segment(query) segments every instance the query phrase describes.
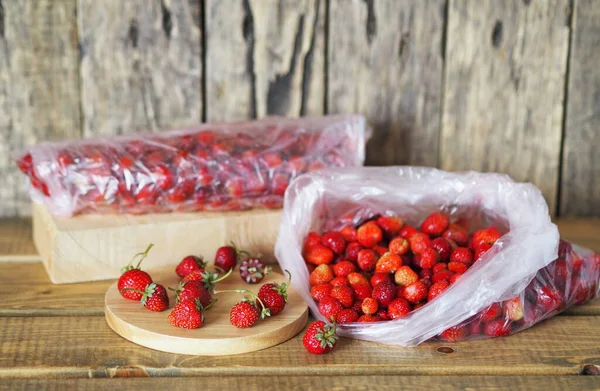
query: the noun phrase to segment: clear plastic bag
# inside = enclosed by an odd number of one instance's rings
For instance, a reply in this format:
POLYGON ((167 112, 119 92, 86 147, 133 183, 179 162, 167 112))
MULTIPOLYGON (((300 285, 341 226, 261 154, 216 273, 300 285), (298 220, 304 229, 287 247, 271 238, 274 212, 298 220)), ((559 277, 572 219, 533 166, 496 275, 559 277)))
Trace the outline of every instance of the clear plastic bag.
POLYGON ((361 116, 328 116, 324 117, 291 119, 273 117, 248 122, 204 124, 192 128, 156 133, 137 134, 103 139, 91 139, 38 144, 16 157, 19 168, 28 176, 30 196, 36 201, 44 204, 53 215, 68 216, 84 213, 157 213, 175 211, 222 210, 238 210, 257 207, 277 208, 281 206, 284 193, 290 181, 301 174, 325 167, 349 167, 363 165, 365 144, 369 135, 365 119, 361 116))
POLYGON ((549 216, 547 205, 539 190, 531 184, 517 183, 503 174, 451 173, 429 168, 411 167, 370 167, 350 170, 330 169, 304 175, 296 179, 288 188, 275 253, 282 268, 290 271, 294 277, 291 283, 309 305, 314 316, 327 322, 310 293, 309 272, 302 253, 305 238, 310 231, 322 232, 341 229, 349 223, 356 224, 374 215, 397 215, 409 224, 419 224, 430 213, 441 210, 455 218, 467 218, 475 229, 492 225, 506 233, 453 284, 432 301, 400 318, 383 322, 338 324, 338 332, 344 336, 394 345, 413 346, 433 338, 451 340, 510 334, 528 327, 574 304, 583 302, 597 295, 600 270, 600 258, 591 251, 572 247, 562 241, 559 254, 559 233, 549 216), (499 313, 489 315, 486 321, 495 319, 493 325, 483 324, 482 317, 495 302, 501 305, 499 313), (520 300, 522 315, 514 308, 516 300, 520 300))

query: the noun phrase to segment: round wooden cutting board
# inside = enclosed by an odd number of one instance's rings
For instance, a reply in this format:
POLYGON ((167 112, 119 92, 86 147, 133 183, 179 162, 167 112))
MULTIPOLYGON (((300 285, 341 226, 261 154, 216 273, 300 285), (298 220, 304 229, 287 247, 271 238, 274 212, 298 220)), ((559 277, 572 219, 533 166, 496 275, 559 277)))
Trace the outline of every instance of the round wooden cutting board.
MULTIPOLYGON (((277 315, 258 322, 251 328, 239 329, 230 324, 229 315, 231 307, 243 298, 244 294, 232 293, 224 293, 212 295, 219 300, 205 314, 205 321, 201 328, 190 330, 170 326, 166 318, 175 304, 174 294, 169 290, 170 308, 160 313, 152 312, 146 309, 138 302, 122 298, 119 294, 116 281, 108 290, 105 297, 105 314, 108 325, 117 333, 130 341, 149 348, 167 352, 194 355, 234 355, 264 349, 281 343, 297 335, 305 326, 308 315, 308 308, 298 293, 288 287, 288 303, 283 311, 277 315)), ((248 289, 255 293, 265 282, 283 282, 287 280, 282 274, 274 273, 266 277, 261 284, 250 285, 243 282, 236 268, 229 278, 216 284, 218 290, 234 289, 248 289)), ((160 273, 167 276, 161 279, 158 274, 153 273, 154 281, 168 287, 176 287, 179 280, 172 270, 168 274, 160 273)))

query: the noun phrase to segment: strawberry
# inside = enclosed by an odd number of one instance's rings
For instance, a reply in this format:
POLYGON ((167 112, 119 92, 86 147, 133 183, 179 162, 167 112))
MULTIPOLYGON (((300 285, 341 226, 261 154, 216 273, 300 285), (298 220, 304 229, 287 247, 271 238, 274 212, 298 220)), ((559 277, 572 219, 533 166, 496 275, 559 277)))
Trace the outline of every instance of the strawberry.
POLYGON ((424 269, 429 269, 433 267, 440 259, 440 254, 432 247, 427 247, 420 253, 419 262, 419 266, 424 269))
POLYGON ((379 227, 374 221, 370 221, 358 227, 357 234, 357 239, 360 244, 365 247, 370 248, 374 247, 378 243, 382 240, 383 236, 382 230, 379 227))
POLYGON ((422 223, 420 228, 422 232, 430 236, 436 237, 437 236, 441 236, 446 229, 448 228, 449 224, 449 216, 441 212, 435 212, 426 217, 422 223))
POLYGON ((330 284, 335 287, 336 286, 349 286, 349 283, 347 277, 343 277, 339 276, 341 277, 336 277, 330 281, 330 284))
POLYGON ((402 286, 407 286, 413 283, 418 280, 418 275, 408 266, 401 266, 396 272, 394 276, 395 284, 402 286))
POLYGON ((471 223, 469 222, 471 221, 466 218, 462 217, 462 218, 457 219, 454 224, 458 225, 464 228, 465 228, 465 230, 469 231, 471 223))
POLYGON ((449 281, 451 283, 449 284, 454 284, 456 281, 457 280, 464 274, 461 273, 457 273, 453 275, 452 276, 449 281))
POLYGON ((136 289, 130 288, 124 288, 124 290, 129 291, 135 291, 142 294, 141 302, 143 306, 151 311, 158 312, 163 311, 168 308, 169 304, 169 299, 166 290, 163 285, 152 283, 146 287, 144 291, 140 291, 136 289))
POLYGON ((431 279, 434 284, 437 282, 441 281, 445 281, 449 282, 452 278, 454 275, 454 273, 448 270, 443 270, 436 273, 434 272, 432 277, 431 278, 431 279))
POLYGON ((439 272, 446 271, 447 269, 447 264, 445 263, 437 263, 432 269, 432 271, 434 275, 439 272))
POLYGON ((402 298, 395 298, 388 306, 388 316, 392 319, 396 319, 404 316, 411 312, 412 309, 411 306, 406 299, 402 298))
POLYGON ((354 273, 350 273, 347 277, 349 284, 353 287, 356 285, 365 285, 363 284, 369 285, 369 281, 363 274, 356 272, 352 272, 354 273))
POLYGON ((372 296, 372 288, 370 284, 369 283, 365 283, 363 284, 354 285, 353 284, 352 289, 354 289, 355 295, 357 299, 365 299, 372 296))
POLYGON ((390 252, 386 252, 386 253, 382 255, 377 262, 375 268, 376 273, 395 273, 396 270, 402 266, 402 258, 398 255, 394 253, 390 252))
POLYGON ((480 312, 480 317, 481 321, 486 322, 488 322, 497 318, 501 316, 503 311, 502 306, 500 303, 493 303, 492 305, 485 309, 480 312))
POLYGON ((369 281, 370 281, 371 286, 375 286, 380 283, 385 281, 389 282, 393 282, 392 281, 390 274, 386 273, 374 273, 371 277, 369 281))
POLYGON ((356 271, 356 265, 351 262, 344 260, 343 260, 333 265, 333 272, 336 277, 345 277, 349 275, 351 273, 356 271))
POLYGON ((228 272, 221 276, 217 273, 213 273, 207 270, 203 269, 199 269, 192 272, 182 279, 181 283, 186 283, 190 281, 198 281, 203 283, 206 289, 210 292, 214 287, 217 283, 229 277, 234 269, 230 269, 228 272))
POLYGON ((488 243, 482 243, 474 253, 474 257, 473 257, 475 261, 479 260, 488 250, 492 248, 492 245, 488 243))
POLYGON ((230 323, 234 326, 238 328, 245 328, 252 327, 260 317, 260 312, 256 305, 248 301, 242 301, 235 304, 232 308, 230 312, 230 323))
POLYGON ((318 306, 319 312, 327 319, 334 319, 338 312, 342 311, 344 308, 342 304, 336 299, 330 296, 326 296, 319 301, 318 306))
POLYGON ((183 258, 177 266, 175 270, 177 275, 182 278, 186 276, 196 270, 203 269, 206 267, 206 263, 204 261, 202 257, 198 257, 193 255, 190 255, 183 258))
POLYGON ((326 264, 330 264, 334 258, 334 254, 332 250, 327 247, 323 246, 322 244, 318 244, 313 246, 306 252, 305 259, 308 263, 316 265, 326 264))
POLYGON ((364 300, 362 299, 356 299, 352 307, 352 311, 353 309, 359 316, 362 315, 362 304, 364 300))
POLYGON ((390 318, 387 311, 385 309, 381 308, 382 309, 379 309, 375 315, 376 316, 380 318, 382 320, 390 320, 390 318))
POLYGON ((431 247, 431 241, 429 237, 424 233, 418 232, 413 234, 409 240, 410 245, 411 249, 414 254, 420 254, 427 248, 431 247))
POLYGON ((508 318, 512 321, 517 321, 521 320, 524 316, 523 308, 521 300, 519 296, 518 296, 510 300, 504 301, 504 311, 508 318))
POLYGON ((560 291, 552 287, 548 286, 542 286, 537 292, 537 304, 547 312, 551 312, 560 309, 564 304, 564 299, 560 291))
POLYGON ((450 262, 458 262, 462 263, 466 265, 471 265, 473 261, 473 253, 471 249, 464 247, 459 247, 453 250, 452 251, 450 257, 450 262))
POLYGON ((482 331, 482 324, 481 320, 477 319, 475 319, 468 324, 469 331, 468 332, 469 335, 480 335, 482 331))
POLYGON ((427 304, 425 301, 424 301, 417 303, 413 305, 413 311, 415 311, 420 308, 427 304))
POLYGON ((359 253, 363 248, 358 242, 350 242, 346 247, 345 258, 349 261, 353 262, 357 262, 358 255, 359 253))
POLYGON ((440 339, 451 342, 456 342, 461 340, 465 338, 469 335, 469 328, 465 325, 454 326, 449 328, 444 331, 439 335, 440 339))
POLYGON ((378 322, 382 320, 381 318, 375 315, 371 315, 363 314, 365 315, 361 315, 357 321, 362 323, 365 322, 378 322))
POLYGON ((499 319, 494 319, 484 324, 484 332, 487 336, 494 337, 505 336, 511 334, 511 324, 502 318, 497 318, 499 319))
POLYGON ((327 247, 331 250, 336 254, 342 254, 344 251, 346 246, 346 242, 343 236, 340 232, 330 231, 324 234, 322 238, 322 244, 327 247))
POLYGON ((448 265, 448 269, 452 272, 462 274, 466 272, 468 268, 469 267, 465 264, 460 262, 449 262, 448 265))
POLYGON ((428 280, 432 280, 431 279, 433 275, 432 268, 424 268, 420 270, 419 275, 420 279, 428 280))
POLYGON ((348 286, 338 286, 332 288, 330 296, 338 300, 344 307, 348 308, 352 306, 354 302, 354 292, 352 288, 348 286))
POLYGON ((176 305, 172 311, 168 316, 168 322, 172 325, 180 328, 193 329, 201 327, 204 321, 204 311, 209 309, 214 303, 214 301, 210 302, 205 308, 198 299, 190 300, 192 299, 186 299, 176 304, 176 305))
POLYGON ((355 310, 351 309, 344 309, 340 311, 336 315, 335 319, 337 324, 341 324, 352 323, 357 321, 359 317, 359 315, 355 310))
POLYGON ((432 301, 434 299, 445 290, 449 287, 449 283, 447 281, 444 280, 433 283, 429 290, 428 297, 428 301, 432 301))
POLYGON ((338 338, 335 333, 336 329, 335 322, 332 326, 321 321, 315 321, 309 325, 303 337, 303 345, 308 352, 314 354, 323 354, 329 352, 334 349, 338 338))
POLYGON ((447 230, 443 232, 442 237, 448 240, 451 240, 460 246, 467 246, 469 239, 469 234, 467 230, 463 226, 456 224, 450 224, 447 230))
POLYGON ((452 248, 448 240, 442 237, 438 237, 432 241, 431 245, 434 250, 438 252, 441 261, 445 261, 449 259, 452 249, 452 248))
POLYGON ((374 270, 377 264, 379 257, 375 251, 370 249, 364 249, 359 251, 357 259, 357 263, 359 268, 364 271, 370 271, 374 270))
POLYGON ((233 242, 228 246, 223 246, 218 249, 215 255, 214 266, 220 268, 226 272, 234 268, 237 264, 240 259, 241 255, 252 256, 247 252, 242 250, 238 250, 233 242))
POLYGON ((369 297, 363 300, 361 305, 361 309, 362 313, 369 315, 375 314, 379 308, 378 301, 373 298, 369 297))
POLYGON ((269 266, 265 266, 261 259, 256 257, 250 257, 242 261, 239 268, 240 272, 240 276, 242 280, 249 284, 255 284, 260 282, 271 272, 272 268, 269 266))
POLYGON ((407 253, 410 247, 408 240, 402 237, 394 237, 390 242, 388 248, 389 246, 389 251, 395 254, 402 255, 407 253))
POLYGON ((346 226, 340 230, 340 232, 344 238, 346 242, 355 242, 357 239, 357 230, 354 228, 350 226, 346 226))
POLYGON ((258 297, 270 311, 270 315, 273 316, 279 314, 284 308, 287 302, 287 290, 291 281, 291 274, 286 270, 289 277, 288 282, 279 284, 275 283, 271 283, 265 284, 261 287, 258 293, 258 297))
POLYGON ((393 283, 389 282, 382 282, 373 288, 372 292, 371 297, 377 300, 380 307, 387 307, 392 300, 396 298, 397 290, 396 292, 396 287, 393 283))
POLYGON ((325 264, 321 264, 312 272, 310 273, 309 278, 309 282, 311 286, 328 283, 334 278, 334 275, 332 269, 329 265, 325 264))
POLYGON ((174 291, 176 295, 176 303, 186 300, 193 300, 198 299, 201 305, 204 307, 208 306, 212 300, 212 297, 209 291, 205 286, 203 282, 199 281, 189 281, 185 283, 181 282, 176 289, 170 288, 168 290, 174 291))
POLYGON ((121 269, 122 274, 118 280, 117 287, 121 295, 126 299, 140 301, 144 295, 141 292, 145 291, 146 287, 153 282, 151 276, 147 273, 139 269, 142 262, 146 257, 149 251, 154 245, 150 244, 145 251, 137 254, 133 256, 128 265, 121 269), (136 266, 133 266, 133 262, 137 257, 141 257, 136 266))
POLYGON ((379 258, 380 257, 383 256, 387 251, 388 253, 388 248, 384 247, 386 246, 377 245, 372 248, 377 254, 379 258))
POLYGON ((413 227, 409 225, 404 225, 402 229, 399 231, 398 236, 402 237, 408 240, 416 233, 419 231, 413 227))
POLYGON ((376 220, 376 224, 380 227, 387 237, 390 238, 398 234, 404 223, 402 219, 394 216, 381 216, 376 220))
POLYGON ((333 286, 330 284, 319 284, 321 285, 316 285, 311 288, 310 293, 313 298, 316 302, 320 301, 323 297, 328 296, 329 296, 332 290, 333 286))
POLYGON ((427 297, 428 292, 428 288, 423 282, 419 280, 407 286, 404 291, 404 298, 408 300, 411 303, 415 304, 423 300, 427 297))
POLYGON ((303 252, 304 254, 309 250, 315 246, 321 244, 322 242, 321 236, 318 233, 314 232, 309 232, 305 240, 303 248, 303 252))
POLYGON ((471 238, 470 247, 476 252, 480 246, 485 243, 492 245, 502 236, 496 227, 490 227, 485 229, 479 230, 474 233, 471 238))

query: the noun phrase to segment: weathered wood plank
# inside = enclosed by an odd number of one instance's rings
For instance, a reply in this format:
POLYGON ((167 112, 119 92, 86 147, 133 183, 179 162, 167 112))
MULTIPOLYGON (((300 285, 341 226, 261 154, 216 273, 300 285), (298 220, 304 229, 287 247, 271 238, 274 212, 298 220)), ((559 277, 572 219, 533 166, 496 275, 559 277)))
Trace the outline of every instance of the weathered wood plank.
POLYGON ((9 219, 0 219, 0 259, 8 259, 14 261, 21 257, 26 256, 31 258, 38 259, 37 252, 32 239, 32 230, 31 219, 25 218, 13 218, 9 219))
POLYGON ((81 133, 79 102, 78 44, 75 8, 76 0, 42 0, 38 1, 0 1, 0 216, 26 215, 30 213, 30 202, 25 192, 23 176, 18 171, 12 157, 13 153, 39 141, 79 137, 81 133))
POLYGON ((302 345, 302 333, 287 342, 265 350, 238 356, 197 357, 163 353, 143 348, 121 338, 111 331, 102 317, 42 317, 36 318, 2 317, 0 321, 0 377, 102 377, 131 374, 138 376, 203 376, 217 373, 222 376, 307 375, 320 375, 345 376, 351 370, 353 375, 564 375, 577 375, 588 365, 600 365, 600 339, 596 338, 600 317, 557 317, 528 330, 509 337, 457 343, 451 345, 439 342, 427 343, 410 349, 387 346, 357 340, 341 339, 334 354, 319 356, 307 354, 302 345))
POLYGON ((143 130, 152 130, 201 122, 202 109, 201 88, 201 10, 198 1, 178 0, 133 0, 129 1, 109 0, 100 2, 93 0, 78 0, 78 24, 80 37, 83 129, 85 136, 105 136, 143 130))
POLYGON ((551 213, 555 213, 558 184, 564 88, 567 60, 570 9, 568 0, 530 1, 464 1, 450 0, 449 5, 446 53, 444 96, 440 153, 441 168, 448 170, 462 170, 497 171, 511 174, 516 180, 533 182, 541 189, 549 205, 551 213))
POLYGON ((600 385, 600 378, 592 376, 436 376, 377 376, 376 378, 368 376, 348 376, 271 376, 267 377, 253 376, 237 376, 233 377, 207 376, 200 379, 191 377, 177 378, 146 378, 142 377, 132 378, 92 379, 6 379, 0 380, 0 390, 38 390, 42 391, 97 390, 116 390, 133 389, 140 390, 163 389, 188 391, 197 388, 199 384, 206 384, 215 389, 258 391, 277 389, 296 390, 369 390, 375 387, 379 390, 393 390, 404 389, 429 391, 482 389, 489 390, 507 389, 532 390, 546 389, 553 390, 575 389, 580 390, 597 390, 600 385))
POLYGON ((444 1, 392 0, 379 1, 331 0, 329 24, 328 75, 328 110, 333 113, 354 112, 365 114, 375 131, 367 149, 367 164, 374 165, 412 164, 438 166, 438 153, 443 55, 444 1))
POLYGON ((600 74, 600 49, 600 9, 596 0, 575 0, 573 17, 567 104, 563 152, 560 209, 560 216, 600 216, 600 74))
POLYGON ((272 115, 296 116, 309 114, 316 115, 323 113, 324 93, 324 48, 325 0, 206 0, 206 71, 207 119, 213 121, 251 118, 272 115))

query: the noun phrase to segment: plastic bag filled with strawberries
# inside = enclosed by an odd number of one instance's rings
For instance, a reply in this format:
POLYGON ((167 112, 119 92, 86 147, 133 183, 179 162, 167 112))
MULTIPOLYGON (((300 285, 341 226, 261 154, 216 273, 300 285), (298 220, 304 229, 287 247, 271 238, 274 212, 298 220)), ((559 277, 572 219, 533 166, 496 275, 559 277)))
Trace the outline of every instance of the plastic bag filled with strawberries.
POLYGON ((413 346, 431 339, 453 341, 509 335, 529 327, 574 305, 583 303, 597 296, 600 276, 600 257, 592 252, 560 240, 557 228, 550 220, 547 205, 538 189, 530 184, 515 182, 505 175, 470 172, 450 173, 428 168, 412 167, 367 167, 350 170, 328 169, 301 176, 291 184, 286 195, 280 229, 275 251, 280 265, 296 276, 292 284, 309 305, 314 316, 323 321, 337 321, 339 335, 393 345, 413 346))
POLYGON ((159 213, 175 211, 220 210, 239 210, 257 207, 276 208, 281 206, 284 193, 290 181, 299 175, 326 167, 345 167, 362 166, 364 159, 364 149, 369 132, 363 116, 327 116, 323 117, 291 119, 272 117, 254 121, 231 123, 202 124, 192 128, 155 133, 135 134, 102 139, 91 139, 38 144, 17 156, 18 167, 28 176, 29 192, 34 200, 44 204, 53 215, 68 216, 84 213, 159 213))

